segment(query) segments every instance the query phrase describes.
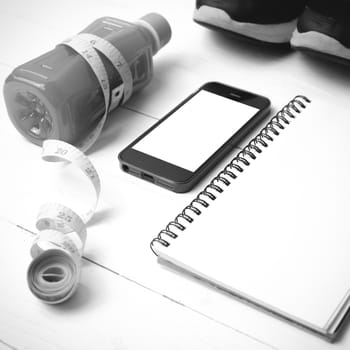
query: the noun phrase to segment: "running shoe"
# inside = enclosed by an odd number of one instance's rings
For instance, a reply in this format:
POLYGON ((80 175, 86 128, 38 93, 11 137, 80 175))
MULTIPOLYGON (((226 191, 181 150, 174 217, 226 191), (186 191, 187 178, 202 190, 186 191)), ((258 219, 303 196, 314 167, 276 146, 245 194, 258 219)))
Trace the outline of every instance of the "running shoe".
POLYGON ((297 27, 293 34, 291 41, 292 47, 302 50, 350 63, 350 0, 312 0, 308 2, 304 12, 300 17, 298 21, 297 27))
POLYGON ((196 6, 193 17, 194 21, 202 25, 215 29, 227 31, 241 36, 263 42, 276 44, 289 43, 293 32, 296 27, 298 17, 302 14, 305 7, 306 0, 196 0, 196 6))

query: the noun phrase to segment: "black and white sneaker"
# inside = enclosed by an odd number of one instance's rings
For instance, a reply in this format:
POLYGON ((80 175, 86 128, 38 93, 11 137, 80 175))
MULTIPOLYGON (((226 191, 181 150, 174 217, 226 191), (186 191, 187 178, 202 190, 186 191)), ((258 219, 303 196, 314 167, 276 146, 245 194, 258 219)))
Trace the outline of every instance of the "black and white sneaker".
POLYGON ((263 42, 278 44, 289 43, 293 32, 295 30, 298 16, 302 13, 305 7, 306 0, 196 0, 196 7, 193 18, 196 23, 215 29, 219 29, 240 35, 244 37, 254 39, 263 42))
POLYGON ((308 51, 350 63, 350 0, 312 0, 307 3, 305 11, 300 17, 298 21, 297 27, 292 37, 291 42, 292 47, 302 50, 308 51))

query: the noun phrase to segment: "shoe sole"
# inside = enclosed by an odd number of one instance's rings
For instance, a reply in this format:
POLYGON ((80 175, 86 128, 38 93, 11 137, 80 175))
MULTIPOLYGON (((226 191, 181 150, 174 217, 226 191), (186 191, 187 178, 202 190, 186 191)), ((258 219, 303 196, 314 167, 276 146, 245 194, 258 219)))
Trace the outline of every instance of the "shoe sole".
POLYGON ((350 64, 350 49, 346 47, 339 42, 335 39, 324 34, 314 31, 307 32, 301 33, 296 29, 293 34, 291 40, 291 46, 296 49, 315 53, 334 60, 341 61, 339 62, 350 64))
POLYGON ((274 44, 288 44, 296 27, 297 19, 295 19, 289 22, 277 24, 260 24, 240 22, 234 20, 223 10, 204 5, 197 9, 195 9, 193 17, 194 21, 205 26, 217 29, 223 29, 223 30, 238 34, 241 36, 263 42, 274 44))

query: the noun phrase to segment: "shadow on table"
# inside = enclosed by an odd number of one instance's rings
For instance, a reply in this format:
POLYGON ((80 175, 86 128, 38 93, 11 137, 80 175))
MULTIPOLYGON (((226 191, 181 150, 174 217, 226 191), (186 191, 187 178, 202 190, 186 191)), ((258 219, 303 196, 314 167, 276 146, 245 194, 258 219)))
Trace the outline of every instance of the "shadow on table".
POLYGON ((254 59, 257 57, 262 60, 267 61, 274 59, 283 58, 293 52, 289 44, 272 44, 261 42, 238 35, 231 32, 223 31, 208 31, 208 35, 215 43, 221 50, 230 51, 234 54, 238 52, 242 55, 249 57, 254 57, 254 59))
MULTIPOLYGON (((77 311, 83 308, 88 308, 91 303, 92 303, 93 297, 91 292, 89 288, 83 284, 79 283, 78 287, 76 291, 71 298, 64 302, 60 304, 56 305, 49 305, 47 306, 51 308, 55 308, 55 311, 60 312, 65 312, 63 313, 77 311)), ((83 263, 84 265, 84 261, 83 259, 83 263)))
POLYGON ((104 210, 97 210, 93 217, 91 219, 88 224, 88 228, 92 226, 96 225, 115 215, 115 214, 114 210, 110 209, 111 210, 106 209, 104 210))
POLYGON ((318 55, 317 53, 309 51, 310 52, 302 52, 300 53, 303 57, 305 64, 319 74, 329 79, 333 79, 344 85, 348 87, 350 86, 350 60, 347 61, 343 59, 331 58, 333 57, 318 55))
POLYGON ((208 31, 208 35, 215 42, 216 46, 223 50, 232 52, 232 54, 238 53, 247 57, 257 57, 263 61, 274 59, 283 58, 289 55, 298 53, 302 55, 306 65, 313 69, 320 74, 325 75, 331 79, 335 79, 349 83, 350 81, 350 60, 348 60, 317 53, 313 51, 302 52, 298 52, 286 44, 279 45, 260 42, 252 39, 242 37, 242 36, 226 31, 208 31))

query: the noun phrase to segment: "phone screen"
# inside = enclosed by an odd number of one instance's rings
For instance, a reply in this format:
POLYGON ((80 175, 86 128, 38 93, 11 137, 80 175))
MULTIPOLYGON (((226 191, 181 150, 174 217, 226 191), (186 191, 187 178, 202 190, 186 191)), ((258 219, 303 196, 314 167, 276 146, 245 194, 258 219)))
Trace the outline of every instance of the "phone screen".
POLYGON ((193 172, 200 166, 218 149, 227 141, 250 119, 259 111, 259 109, 213 93, 205 90, 201 90, 172 114, 132 147, 134 149, 187 170, 193 172))

